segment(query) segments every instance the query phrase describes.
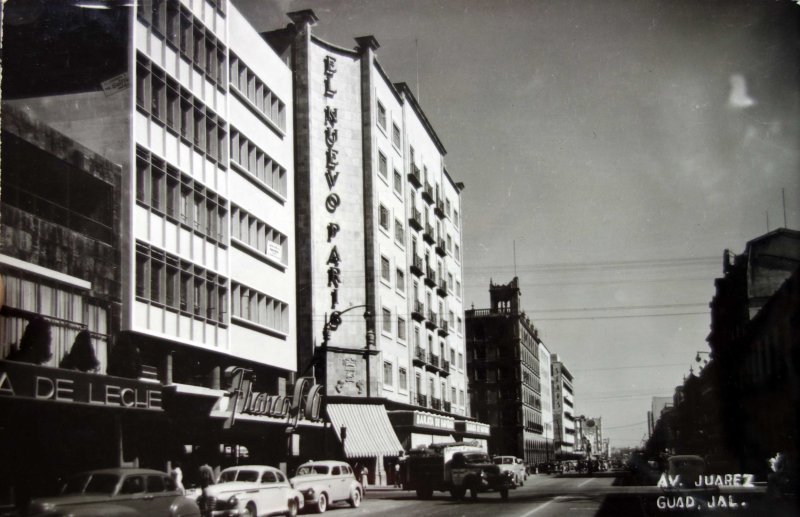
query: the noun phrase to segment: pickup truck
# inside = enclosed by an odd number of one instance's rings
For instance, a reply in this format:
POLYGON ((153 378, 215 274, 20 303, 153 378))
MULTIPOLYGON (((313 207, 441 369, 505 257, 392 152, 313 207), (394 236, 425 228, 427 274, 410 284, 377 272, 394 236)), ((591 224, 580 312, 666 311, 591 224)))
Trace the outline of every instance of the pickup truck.
POLYGON ((418 497, 424 499, 430 498, 434 491, 449 491, 453 499, 462 499, 468 491, 473 499, 478 497, 478 492, 497 491, 503 500, 508 498, 509 489, 515 486, 512 473, 501 471, 484 450, 476 446, 460 442, 445 444, 433 444, 427 448, 409 450, 402 473, 403 488, 407 490, 415 490, 418 497))

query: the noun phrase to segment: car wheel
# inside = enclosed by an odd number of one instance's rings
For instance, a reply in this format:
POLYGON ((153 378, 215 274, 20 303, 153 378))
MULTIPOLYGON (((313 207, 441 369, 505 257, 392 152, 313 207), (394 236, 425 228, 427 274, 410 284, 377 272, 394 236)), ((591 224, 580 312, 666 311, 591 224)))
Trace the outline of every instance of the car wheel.
POLYGON ((361 500, 361 494, 359 490, 357 489, 353 489, 349 502, 352 508, 357 508, 360 506, 361 500))
POLYGON ((501 499, 508 499, 509 493, 508 489, 501 489, 500 492, 501 499))
POLYGON ((288 502, 287 507, 287 511, 284 515, 287 517, 296 517, 298 513, 298 504, 296 500, 292 499, 291 498, 288 502))
POLYGON ((257 511, 256 507, 254 503, 250 502, 246 506, 245 510, 243 514, 243 517, 257 517, 257 511))
POLYGON ((465 490, 464 487, 453 487, 450 491, 451 497, 456 500, 464 499, 463 498, 465 494, 465 490))
POLYGON ((478 498, 478 483, 476 480, 472 480, 469 484, 469 488, 470 496, 473 500, 478 498))
POLYGON ((325 493, 321 493, 318 500, 316 504, 316 512, 319 513, 323 513, 326 511, 327 507, 327 497, 325 493))

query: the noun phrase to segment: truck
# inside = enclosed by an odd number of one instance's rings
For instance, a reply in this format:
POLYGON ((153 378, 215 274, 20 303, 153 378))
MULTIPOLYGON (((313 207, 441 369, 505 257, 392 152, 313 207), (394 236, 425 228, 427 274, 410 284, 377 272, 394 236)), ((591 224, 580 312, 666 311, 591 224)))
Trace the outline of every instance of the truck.
POLYGON ((507 499, 511 488, 515 488, 513 473, 501 471, 498 465, 494 464, 488 454, 474 443, 452 442, 453 443, 431 444, 430 446, 409 450, 401 470, 402 487, 406 490, 414 490, 418 498, 425 499, 430 498, 434 491, 448 491, 454 499, 463 499, 468 491, 471 498, 476 499, 480 492, 497 491, 503 499, 507 499))

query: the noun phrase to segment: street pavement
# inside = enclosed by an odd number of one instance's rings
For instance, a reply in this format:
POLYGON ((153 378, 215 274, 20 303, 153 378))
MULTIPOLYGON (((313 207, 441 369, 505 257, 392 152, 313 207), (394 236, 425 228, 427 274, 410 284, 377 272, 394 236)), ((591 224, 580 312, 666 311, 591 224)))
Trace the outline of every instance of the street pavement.
POLYGON ((723 490, 711 499, 696 493, 690 496, 670 494, 654 486, 630 486, 623 474, 602 473, 594 475, 531 475, 523 486, 511 491, 508 500, 502 500, 496 492, 481 493, 477 500, 466 499, 455 502, 447 493, 436 492, 430 500, 419 500, 413 492, 389 487, 368 487, 366 498, 357 510, 345 505, 338 505, 328 510, 333 517, 343 517, 371 515, 394 515, 436 517, 463 516, 556 517, 566 515, 582 517, 598 516, 603 517, 650 517, 664 515, 702 515, 747 517, 765 515, 776 517, 800 515, 796 510, 778 506, 765 499, 763 486, 752 489, 746 493, 723 490))

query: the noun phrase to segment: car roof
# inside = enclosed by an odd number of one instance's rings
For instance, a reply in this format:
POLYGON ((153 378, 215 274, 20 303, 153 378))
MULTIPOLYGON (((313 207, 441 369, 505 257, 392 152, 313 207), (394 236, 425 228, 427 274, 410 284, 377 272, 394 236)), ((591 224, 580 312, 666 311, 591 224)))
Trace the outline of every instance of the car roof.
POLYGON ((251 470, 280 470, 275 467, 270 466, 266 465, 237 465, 235 466, 228 467, 222 470, 224 471, 237 470, 244 470, 242 469, 251 470))
POLYGON ((319 465, 324 466, 350 466, 345 462, 333 460, 322 460, 318 461, 308 461, 299 466, 319 465))
POLYGON ((697 455, 675 455, 670 457, 669 456, 668 461, 693 460, 705 461, 701 456, 697 455))

